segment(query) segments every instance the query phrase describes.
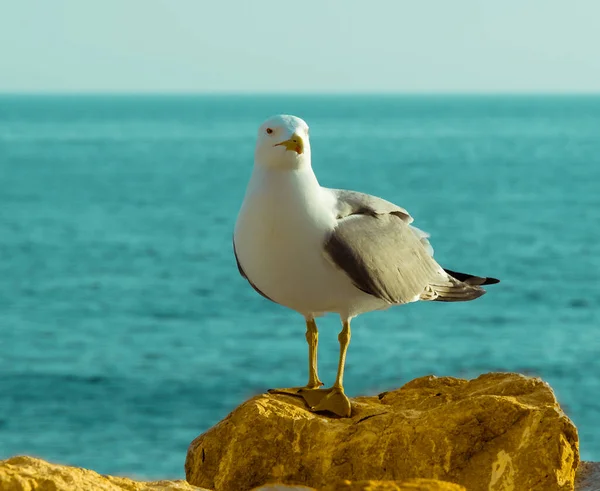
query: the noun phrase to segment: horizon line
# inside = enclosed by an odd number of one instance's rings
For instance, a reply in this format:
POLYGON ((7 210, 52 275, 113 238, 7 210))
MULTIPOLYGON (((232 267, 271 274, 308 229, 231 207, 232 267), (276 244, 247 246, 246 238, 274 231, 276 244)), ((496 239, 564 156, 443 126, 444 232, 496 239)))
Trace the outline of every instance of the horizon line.
POLYGON ((135 97, 154 96, 174 97, 205 96, 226 97, 230 96, 247 97, 314 96, 340 97, 355 96, 364 96, 368 97, 379 96, 414 97, 440 97, 463 96, 492 96, 503 97, 507 96, 524 97, 531 97, 566 96, 571 97, 584 96, 600 96, 600 91, 458 91, 353 91, 291 91, 287 92, 275 91, 156 91, 139 90, 135 91, 125 90, 121 91, 111 90, 100 91, 92 90, 70 91, 57 90, 43 91, 6 91, 0 90, 0 97, 11 96, 119 96, 135 97))

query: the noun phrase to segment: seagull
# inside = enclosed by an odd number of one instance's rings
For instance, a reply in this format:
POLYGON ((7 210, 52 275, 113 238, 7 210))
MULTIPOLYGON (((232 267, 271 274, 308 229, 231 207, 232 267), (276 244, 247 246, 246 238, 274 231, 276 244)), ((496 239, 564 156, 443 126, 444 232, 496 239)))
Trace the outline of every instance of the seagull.
POLYGON ((276 115, 264 122, 258 130, 253 169, 236 223, 233 238, 233 247, 239 272, 261 296, 304 315, 307 339, 309 378, 306 386, 290 390, 304 399, 312 411, 328 411, 340 417, 351 417, 351 404, 343 389, 344 365, 351 336, 350 321, 360 314, 418 301, 438 301, 449 302, 474 300, 484 294, 483 285, 498 283, 497 279, 455 272, 441 267, 434 259, 428 234, 411 225, 413 218, 405 209, 381 198, 359 192, 321 187, 312 169, 309 127, 303 119, 289 115, 276 115), (317 368, 318 329, 314 319, 328 313, 338 313, 343 327, 338 336, 340 348, 336 380, 331 388, 322 390, 317 368))

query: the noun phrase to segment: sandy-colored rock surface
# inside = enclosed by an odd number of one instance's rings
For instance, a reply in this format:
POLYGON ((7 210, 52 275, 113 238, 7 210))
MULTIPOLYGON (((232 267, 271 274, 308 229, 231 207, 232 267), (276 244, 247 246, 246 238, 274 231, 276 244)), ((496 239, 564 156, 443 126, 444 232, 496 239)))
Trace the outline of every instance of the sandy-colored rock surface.
MULTIPOLYGON (((0 462, 0 491, 108 491, 209 491, 202 488, 193 486, 184 481, 169 481, 139 482, 127 478, 101 475, 93 471, 81 468, 55 464, 36 458, 25 456, 18 456, 0 462)), ((403 482, 381 481, 368 481, 356 482, 344 481, 336 483, 319 491, 464 491, 464 487, 438 481, 417 479, 403 482)), ((317 491, 313 488, 299 485, 295 486, 273 483, 255 488, 251 491, 317 491)))
POLYGON ((17 456, 0 462, 0 491, 135 491, 203 491, 199 488, 191 485, 184 481, 170 481, 140 482, 125 478, 101 475, 93 471, 81 468, 53 464, 40 459, 26 456, 17 456))
POLYGON ((464 487, 456 484, 428 479, 411 479, 404 481, 363 481, 353 482, 347 481, 334 484, 322 489, 321 491, 466 491, 464 487))
POLYGON ((310 488, 305 486, 300 486, 288 485, 272 483, 266 485, 255 488, 251 491, 315 491, 314 488, 310 488))
POLYGON ((246 491, 268 482, 307 485, 318 489, 343 480, 401 481, 415 477, 437 479, 461 484, 470 491, 551 491, 572 489, 579 456, 577 430, 561 410, 549 386, 540 380, 519 374, 485 374, 471 381, 452 378, 422 377, 396 390, 373 397, 353 398, 352 418, 341 419, 310 413, 301 399, 289 395, 266 394, 255 397, 240 406, 221 422, 193 441, 189 448, 185 467, 189 483, 219 491, 246 491))
POLYGON ((319 490, 302 486, 291 486, 279 484, 271 484, 255 488, 251 491, 465 491, 465 488, 459 485, 435 480, 425 479, 412 479, 405 481, 363 481, 353 482, 345 480, 327 486, 319 490))

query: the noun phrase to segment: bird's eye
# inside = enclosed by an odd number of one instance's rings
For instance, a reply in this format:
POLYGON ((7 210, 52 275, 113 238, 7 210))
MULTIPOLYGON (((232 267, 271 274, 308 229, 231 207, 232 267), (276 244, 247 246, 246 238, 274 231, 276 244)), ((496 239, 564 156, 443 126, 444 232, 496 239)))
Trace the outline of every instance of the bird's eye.
POLYGON ((273 131, 271 128, 267 128, 266 131, 266 133, 270 135, 271 133, 272 135, 273 131))

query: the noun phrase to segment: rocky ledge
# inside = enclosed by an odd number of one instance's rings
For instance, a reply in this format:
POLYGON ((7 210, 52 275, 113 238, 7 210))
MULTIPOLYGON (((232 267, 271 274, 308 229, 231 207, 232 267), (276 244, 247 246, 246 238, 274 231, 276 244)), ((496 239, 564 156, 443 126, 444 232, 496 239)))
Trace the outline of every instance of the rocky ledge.
MULTIPOLYGON (((40 459, 27 456, 18 456, 0 462, 0 490, 5 491, 169 491, 210 491, 205 489, 191 485, 184 481, 169 481, 139 482, 127 478, 102 475, 90 470, 74 467, 52 464, 40 459)), ((322 491, 465 491, 463 486, 426 479, 411 479, 403 482, 381 481, 368 481, 354 482, 343 480, 320 490, 322 491)), ((255 488, 251 491, 317 491, 308 487, 273 483, 255 488)))
POLYGON ((494 373, 470 381, 452 378, 422 377, 398 389, 372 397, 353 398, 352 417, 346 419, 311 413, 300 398, 282 394, 262 394, 244 403, 217 425, 195 439, 190 446, 185 464, 187 481, 140 482, 121 477, 104 476, 89 470, 52 464, 32 457, 16 457, 0 462, 0 491, 154 490, 277 491, 548 491, 560 490, 600 491, 600 464, 580 463, 576 428, 561 410, 550 387, 541 380, 520 375, 494 373))
POLYGON ((90 470, 74 467, 52 464, 40 459, 26 456, 17 456, 0 462, 0 491, 90 491, 94 490, 113 491, 202 491, 200 487, 193 486, 184 481, 170 481, 138 482, 127 478, 102 475, 90 470))
POLYGON ((354 398, 351 418, 337 418, 311 413, 300 398, 279 394, 260 395, 241 405, 220 423, 193 441, 189 449, 185 466, 188 483, 220 491, 245 491, 267 482, 302 484, 320 489, 344 479, 354 480, 400 481, 415 477, 433 479, 460 484, 470 491, 493 491, 572 490, 579 459, 577 430, 560 408, 550 387, 539 379, 513 374, 491 373, 470 381, 453 378, 422 377, 396 390, 371 397, 354 398))

